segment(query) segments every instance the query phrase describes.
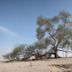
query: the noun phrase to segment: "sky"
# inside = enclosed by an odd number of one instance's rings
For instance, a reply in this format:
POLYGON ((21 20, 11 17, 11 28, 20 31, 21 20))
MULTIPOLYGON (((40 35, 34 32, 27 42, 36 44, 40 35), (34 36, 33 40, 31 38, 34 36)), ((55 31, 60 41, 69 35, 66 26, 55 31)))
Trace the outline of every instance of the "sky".
POLYGON ((31 44, 36 41, 37 37, 36 39, 36 34, 37 20, 38 16, 43 16, 49 18, 53 16, 58 14, 60 11, 64 10, 69 12, 72 13, 72 0, 0 0, 0 54, 4 54, 10 52, 16 45, 21 44, 31 44))

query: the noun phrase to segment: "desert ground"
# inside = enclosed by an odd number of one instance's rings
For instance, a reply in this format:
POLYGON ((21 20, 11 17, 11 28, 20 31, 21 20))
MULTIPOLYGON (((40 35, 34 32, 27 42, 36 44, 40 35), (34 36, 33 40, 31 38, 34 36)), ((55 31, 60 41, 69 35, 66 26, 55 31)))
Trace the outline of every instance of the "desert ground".
POLYGON ((25 61, 21 62, 11 62, 7 63, 3 62, 0 62, 0 72, 72 72, 72 58, 62 58, 58 59, 50 59, 39 61, 31 61, 23 62, 25 61))

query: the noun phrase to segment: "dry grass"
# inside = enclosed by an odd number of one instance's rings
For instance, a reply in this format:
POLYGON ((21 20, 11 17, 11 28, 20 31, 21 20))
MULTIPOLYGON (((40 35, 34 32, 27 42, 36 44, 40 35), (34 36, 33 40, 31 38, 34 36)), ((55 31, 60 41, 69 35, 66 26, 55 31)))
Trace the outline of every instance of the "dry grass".
POLYGON ((45 60, 41 61, 36 61, 22 62, 17 62, 5 63, 1 62, 0 65, 0 72, 72 72, 72 58, 64 58, 60 59, 51 59, 44 61, 45 60))

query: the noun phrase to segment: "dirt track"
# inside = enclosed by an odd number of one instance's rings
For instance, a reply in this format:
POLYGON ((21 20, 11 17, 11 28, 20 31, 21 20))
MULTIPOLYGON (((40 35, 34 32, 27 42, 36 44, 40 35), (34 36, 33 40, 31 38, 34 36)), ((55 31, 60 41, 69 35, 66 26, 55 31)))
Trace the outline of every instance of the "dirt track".
POLYGON ((4 63, 0 63, 0 72, 72 72, 72 58, 64 58, 62 59, 49 59, 45 61, 36 61, 22 62, 18 62, 4 63))

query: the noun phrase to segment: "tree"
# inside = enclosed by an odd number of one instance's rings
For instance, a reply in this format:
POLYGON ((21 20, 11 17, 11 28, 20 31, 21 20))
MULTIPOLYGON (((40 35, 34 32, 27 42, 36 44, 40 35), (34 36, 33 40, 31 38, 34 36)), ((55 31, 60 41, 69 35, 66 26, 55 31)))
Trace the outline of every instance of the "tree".
POLYGON ((14 59, 19 60, 26 60, 31 56, 34 54, 35 50, 35 46, 33 45, 31 45, 27 46, 23 44, 16 46, 11 53, 7 53, 9 54, 4 55, 5 58, 11 60, 16 60, 14 59))
POLYGON ((13 58, 18 57, 16 56, 22 54, 22 53, 24 50, 26 46, 27 45, 22 44, 17 46, 16 46, 11 53, 11 58, 13 58))
POLYGON ((26 50, 26 52, 28 55, 32 55, 35 51, 35 46, 33 45, 29 45, 26 50))
POLYGON ((9 60, 11 59, 11 53, 9 53, 5 55, 2 56, 5 58, 9 60))
POLYGON ((58 14, 58 15, 48 19, 41 16, 38 17, 37 24, 37 37, 40 43, 43 41, 44 38, 45 40, 46 45, 51 45, 53 50, 54 50, 55 54, 55 58, 57 58, 57 54, 58 48, 69 48, 70 44, 71 46, 71 42, 72 36, 71 38, 72 34, 72 28, 71 24, 72 24, 70 17, 71 17, 71 14, 67 12, 63 11, 58 14))
POLYGON ((34 43, 35 51, 34 55, 37 60, 40 59, 41 59, 46 56, 46 51, 45 53, 43 52, 44 48, 47 48, 48 43, 47 42, 44 38, 41 42, 38 41, 34 43))

